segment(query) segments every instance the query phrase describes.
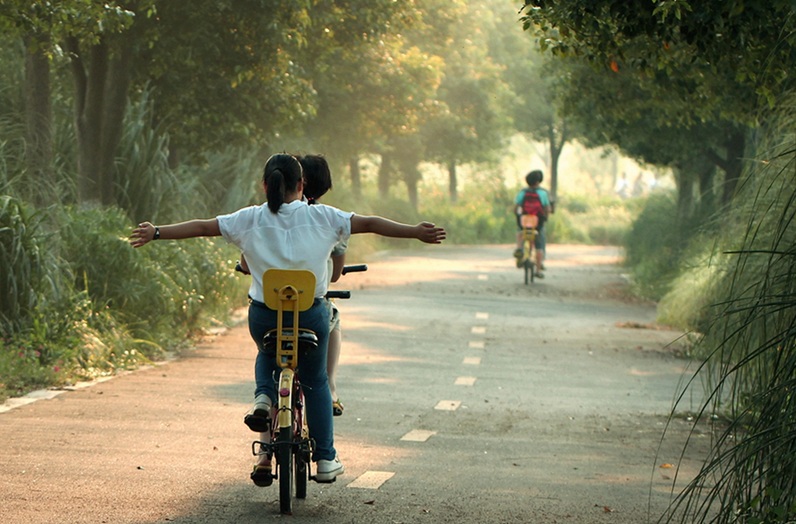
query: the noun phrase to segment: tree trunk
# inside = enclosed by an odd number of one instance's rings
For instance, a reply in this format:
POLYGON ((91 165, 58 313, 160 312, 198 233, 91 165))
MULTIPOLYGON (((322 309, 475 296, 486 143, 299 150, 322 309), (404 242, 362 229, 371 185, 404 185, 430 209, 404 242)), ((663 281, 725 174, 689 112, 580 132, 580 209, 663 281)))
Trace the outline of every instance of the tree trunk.
POLYGON ((39 207, 60 201, 56 188, 53 166, 52 106, 50 92, 50 66, 48 53, 51 43, 48 35, 37 33, 27 35, 25 42, 26 47, 25 66, 25 113, 26 135, 26 158, 29 180, 36 189, 32 194, 34 203, 39 207))
POLYGON ((81 202, 108 205, 115 204, 115 154, 121 138, 128 89, 130 84, 130 68, 128 63, 131 52, 129 45, 121 45, 112 51, 109 39, 103 37, 85 53, 74 38, 66 42, 70 52, 73 77, 75 85, 75 118, 78 146, 78 194, 81 202))
POLYGON ((557 137, 553 126, 550 127, 549 139, 550 149, 550 193, 551 203, 555 201, 557 197, 558 177, 558 170, 559 160, 568 137, 562 123, 562 128, 557 137))
POLYGON ((673 171, 677 189, 677 217, 678 223, 684 225, 690 223, 693 215, 694 205, 694 186, 696 179, 692 172, 685 170, 681 168, 675 167, 673 171))
POLYGON ((449 191, 450 201, 455 204, 458 200, 458 196, 457 165, 456 160, 452 160, 448 162, 449 184, 449 191))
POLYGON ((351 177, 351 185, 353 194, 357 197, 361 196, 362 193, 361 188, 361 173, 358 156, 355 155, 349 159, 349 169, 351 177))
POLYGON ((421 177, 420 172, 417 165, 416 165, 405 168, 404 177, 403 177, 406 184, 408 197, 410 204, 415 211, 417 211, 419 206, 418 189, 418 183, 421 177))

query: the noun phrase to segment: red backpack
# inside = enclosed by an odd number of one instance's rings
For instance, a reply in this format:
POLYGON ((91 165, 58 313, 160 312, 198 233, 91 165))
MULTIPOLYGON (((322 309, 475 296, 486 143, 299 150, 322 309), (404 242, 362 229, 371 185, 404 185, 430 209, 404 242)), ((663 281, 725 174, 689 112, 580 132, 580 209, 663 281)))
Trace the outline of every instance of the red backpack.
POLYGON ((529 215, 534 215, 540 218, 540 221, 544 216, 544 207, 536 190, 534 189, 526 189, 524 195, 522 205, 522 214, 529 215))

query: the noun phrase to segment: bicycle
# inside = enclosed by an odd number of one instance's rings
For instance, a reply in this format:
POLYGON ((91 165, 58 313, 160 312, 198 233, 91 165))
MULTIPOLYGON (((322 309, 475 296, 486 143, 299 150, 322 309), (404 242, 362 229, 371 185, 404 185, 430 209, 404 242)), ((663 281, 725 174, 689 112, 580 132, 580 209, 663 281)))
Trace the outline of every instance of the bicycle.
POLYGON ((524 269, 524 283, 527 285, 533 282, 537 272, 536 263, 536 250, 535 243, 538 232, 536 228, 538 224, 538 217, 535 215, 522 215, 520 218, 520 224, 522 228, 522 254, 517 260, 517 266, 524 269))
MULTIPOLYGON (((277 327, 265 333, 263 342, 264 350, 275 354, 280 371, 278 382, 278 403, 272 407, 268 441, 255 440, 252 444, 252 452, 254 456, 266 455, 269 460, 275 457, 276 471, 263 486, 270 485, 272 479, 279 481, 280 513, 292 514, 292 498, 306 499, 308 480, 322 482, 311 474, 311 458, 315 442, 309 437, 309 429, 305 415, 305 402, 297 368, 300 354, 317 348, 318 340, 315 332, 300 327, 300 313, 310 308, 314 302, 315 274, 305 270, 268 269, 263 276, 264 299, 265 305, 277 312, 277 327), (300 328, 284 327, 284 315, 292 313, 293 325, 300 328)), ((350 298, 350 291, 328 291, 326 298, 350 298)), ((367 265, 345 266, 343 273, 367 270, 367 265)))

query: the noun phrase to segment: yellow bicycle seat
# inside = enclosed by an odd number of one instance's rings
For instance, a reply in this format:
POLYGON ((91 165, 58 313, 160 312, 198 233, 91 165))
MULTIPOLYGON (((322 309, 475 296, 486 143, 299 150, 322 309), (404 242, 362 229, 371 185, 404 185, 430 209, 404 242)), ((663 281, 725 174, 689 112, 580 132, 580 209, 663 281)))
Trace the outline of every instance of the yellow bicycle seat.
POLYGON ((280 305, 280 291, 289 286, 295 289, 298 293, 298 311, 304 311, 310 308, 314 301, 314 297, 316 282, 316 277, 310 270, 276 269, 271 268, 265 271, 263 275, 263 284, 264 302, 270 309, 278 310, 280 305))
POLYGON ((538 220, 539 220, 537 215, 522 215, 520 219, 522 227, 528 229, 535 229, 538 225, 538 220))

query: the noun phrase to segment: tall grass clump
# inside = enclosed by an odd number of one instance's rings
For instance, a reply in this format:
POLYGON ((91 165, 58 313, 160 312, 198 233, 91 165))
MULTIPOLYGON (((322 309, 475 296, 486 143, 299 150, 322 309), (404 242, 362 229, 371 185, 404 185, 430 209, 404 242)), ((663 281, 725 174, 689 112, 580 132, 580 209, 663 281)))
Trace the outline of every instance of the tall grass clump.
POLYGON ((144 90, 139 99, 130 102, 126 110, 124 127, 116 163, 117 197, 118 204, 134 221, 146 219, 158 221, 161 210, 170 207, 166 202, 173 204, 173 198, 177 191, 177 180, 168 163, 168 137, 155 124, 149 90, 144 90))
POLYGON ((711 319, 699 347, 706 357, 700 372, 708 396, 699 414, 718 414, 719 418, 711 451, 698 475, 675 499, 661 522, 703 522, 759 524, 796 521, 796 330, 796 152, 796 138, 792 133, 794 115, 792 111, 771 134, 778 142, 769 148, 765 161, 750 167, 733 211, 745 219, 744 227, 726 236, 737 240, 725 243, 726 268, 722 268, 712 296, 711 319))

